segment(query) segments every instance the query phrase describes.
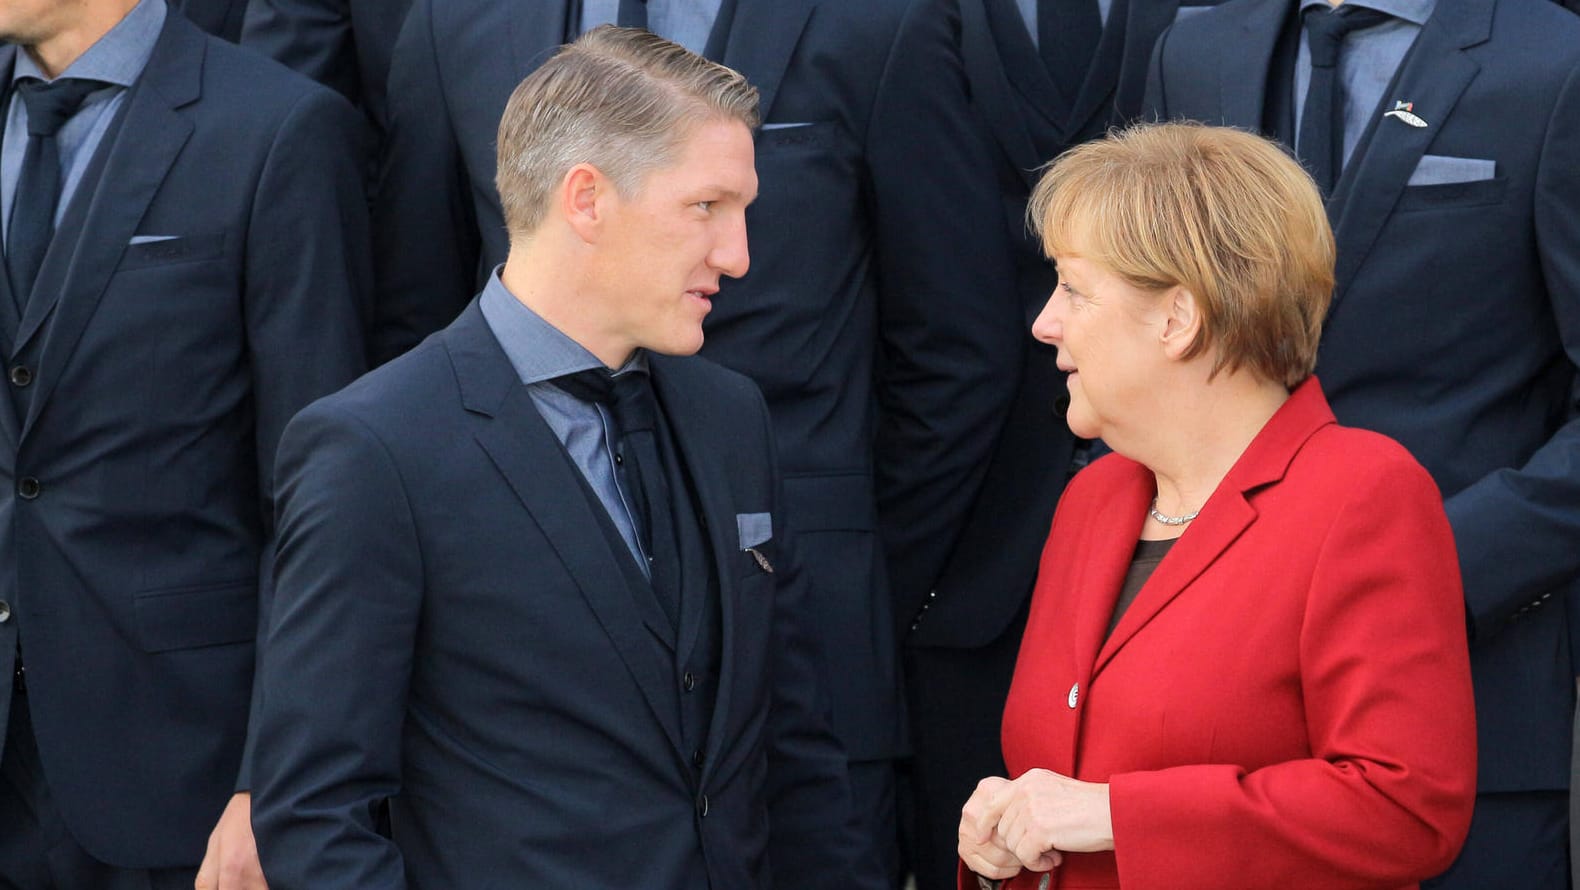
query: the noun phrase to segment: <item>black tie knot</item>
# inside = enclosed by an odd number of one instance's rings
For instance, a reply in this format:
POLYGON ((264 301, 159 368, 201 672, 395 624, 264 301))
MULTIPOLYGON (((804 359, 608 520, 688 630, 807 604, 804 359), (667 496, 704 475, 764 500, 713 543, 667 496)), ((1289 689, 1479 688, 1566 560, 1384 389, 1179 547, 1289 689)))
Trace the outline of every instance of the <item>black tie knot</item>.
POLYGON ((616 376, 607 367, 596 367, 550 379, 550 383, 580 400, 605 406, 613 415, 621 435, 640 430, 652 430, 654 426, 654 401, 648 374, 632 371, 616 376))
POLYGON ((28 131, 31 136, 53 137, 70 118, 75 115, 88 95, 108 85, 101 81, 78 78, 61 78, 48 83, 31 78, 18 82, 17 89, 26 108, 28 131))
POLYGON ((1392 18, 1388 13, 1364 7, 1351 6, 1346 3, 1335 9, 1330 7, 1312 7, 1304 13, 1304 25, 1307 32, 1312 67, 1329 68, 1336 66, 1340 49, 1344 39, 1351 32, 1376 26, 1392 18))

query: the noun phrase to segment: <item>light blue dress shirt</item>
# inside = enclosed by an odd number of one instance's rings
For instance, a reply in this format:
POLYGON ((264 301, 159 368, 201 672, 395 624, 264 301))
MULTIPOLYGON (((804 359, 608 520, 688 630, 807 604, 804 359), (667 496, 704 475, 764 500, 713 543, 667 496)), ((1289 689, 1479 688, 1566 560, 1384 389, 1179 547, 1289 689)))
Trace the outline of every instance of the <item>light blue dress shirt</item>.
MULTIPOLYGON (((501 282, 499 267, 491 274, 480 297, 480 310, 537 408, 599 500, 645 575, 650 571, 637 536, 631 507, 618 486, 607 409, 600 405, 583 401, 548 382, 556 377, 603 366, 599 358, 519 301, 501 282)), ((615 375, 648 373, 646 352, 639 349, 615 375)))
MULTIPOLYGON (((1343 161, 1347 163, 1373 115, 1386 111, 1379 106, 1402 61, 1435 8, 1435 0, 1346 0, 1347 5, 1362 6, 1394 16, 1390 21, 1347 35, 1340 49, 1338 73, 1343 90, 1343 161)), ((1294 82, 1295 133, 1299 134, 1305 101, 1311 78, 1309 38, 1302 32, 1296 63, 1294 82)), ((1329 6, 1326 0, 1301 0, 1301 14, 1308 8, 1329 6)), ((1393 96, 1391 100, 1412 101, 1410 96, 1393 96)))
MULTIPOLYGON (((699 54, 703 54, 723 0, 647 0, 648 30, 699 54)), ((583 0, 581 30, 585 31, 602 24, 614 23, 617 18, 619 0, 583 0)))
MULTIPOLYGON (((121 21, 77 58, 60 76, 97 80, 111 84, 88 95, 77 113, 63 125, 56 138, 61 165, 62 188, 54 221, 58 226, 90 162, 130 88, 140 76, 152 52, 167 15, 166 0, 141 0, 121 21)), ((11 213, 28 141, 26 105, 19 94, 13 89, 0 150, 0 238, 8 238, 11 213)), ((15 55, 13 83, 27 76, 50 82, 28 52, 19 47, 15 55)))

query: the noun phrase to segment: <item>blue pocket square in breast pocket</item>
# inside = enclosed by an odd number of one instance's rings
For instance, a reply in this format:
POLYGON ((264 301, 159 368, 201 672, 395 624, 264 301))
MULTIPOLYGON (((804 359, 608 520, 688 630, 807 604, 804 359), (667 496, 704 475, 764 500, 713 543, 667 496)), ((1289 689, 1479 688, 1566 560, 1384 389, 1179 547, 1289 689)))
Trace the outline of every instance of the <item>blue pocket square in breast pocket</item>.
POLYGON ((1493 179, 1496 174, 1496 162, 1490 159, 1468 158, 1426 154, 1422 156, 1407 182, 1408 186, 1440 185, 1473 182, 1493 179))
POLYGON ((772 538, 772 520, 770 512, 737 514, 736 518, 739 541, 739 548, 743 550, 756 547, 766 542, 772 538))

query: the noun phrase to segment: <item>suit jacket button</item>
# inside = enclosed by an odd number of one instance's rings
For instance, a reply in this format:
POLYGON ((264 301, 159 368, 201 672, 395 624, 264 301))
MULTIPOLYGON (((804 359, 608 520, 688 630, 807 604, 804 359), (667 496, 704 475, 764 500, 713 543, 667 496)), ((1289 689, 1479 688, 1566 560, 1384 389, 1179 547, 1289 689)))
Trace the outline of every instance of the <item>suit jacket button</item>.
POLYGON ((30 476, 19 479, 17 487, 17 492, 20 497, 27 500, 31 500, 37 498, 41 492, 41 486, 38 480, 30 476))
POLYGON ((692 762, 695 768, 701 769, 704 766, 705 760, 704 752, 700 749, 695 749, 692 753, 692 762))
POLYGON ((707 794, 701 794, 698 799, 697 806, 697 810, 700 817, 707 817, 709 810, 709 800, 707 794))
POLYGON ((1069 708, 1073 709, 1077 707, 1079 695, 1079 684, 1077 683, 1072 685, 1067 698, 1067 703, 1069 708))
POLYGON ((691 692, 695 688, 696 682, 695 676, 692 672, 688 671, 683 675, 682 682, 684 691, 691 692))
POLYGON ((11 616, 11 609, 7 601, 0 600, 0 624, 6 623, 11 616))
POLYGON ((28 386, 33 381, 33 374, 29 368, 24 365, 16 365, 9 370, 9 378, 12 383, 19 388, 28 386))

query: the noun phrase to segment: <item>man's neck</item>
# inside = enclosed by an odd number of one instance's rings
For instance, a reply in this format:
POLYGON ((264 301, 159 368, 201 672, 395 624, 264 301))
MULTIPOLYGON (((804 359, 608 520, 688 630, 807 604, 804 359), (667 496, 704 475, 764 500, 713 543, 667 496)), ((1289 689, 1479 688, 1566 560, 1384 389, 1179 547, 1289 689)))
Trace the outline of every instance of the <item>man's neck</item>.
POLYGON ((65 21, 47 36, 24 48, 34 62, 51 79, 57 77, 124 18, 129 11, 137 5, 138 0, 87 0, 68 13, 63 13, 65 21))

